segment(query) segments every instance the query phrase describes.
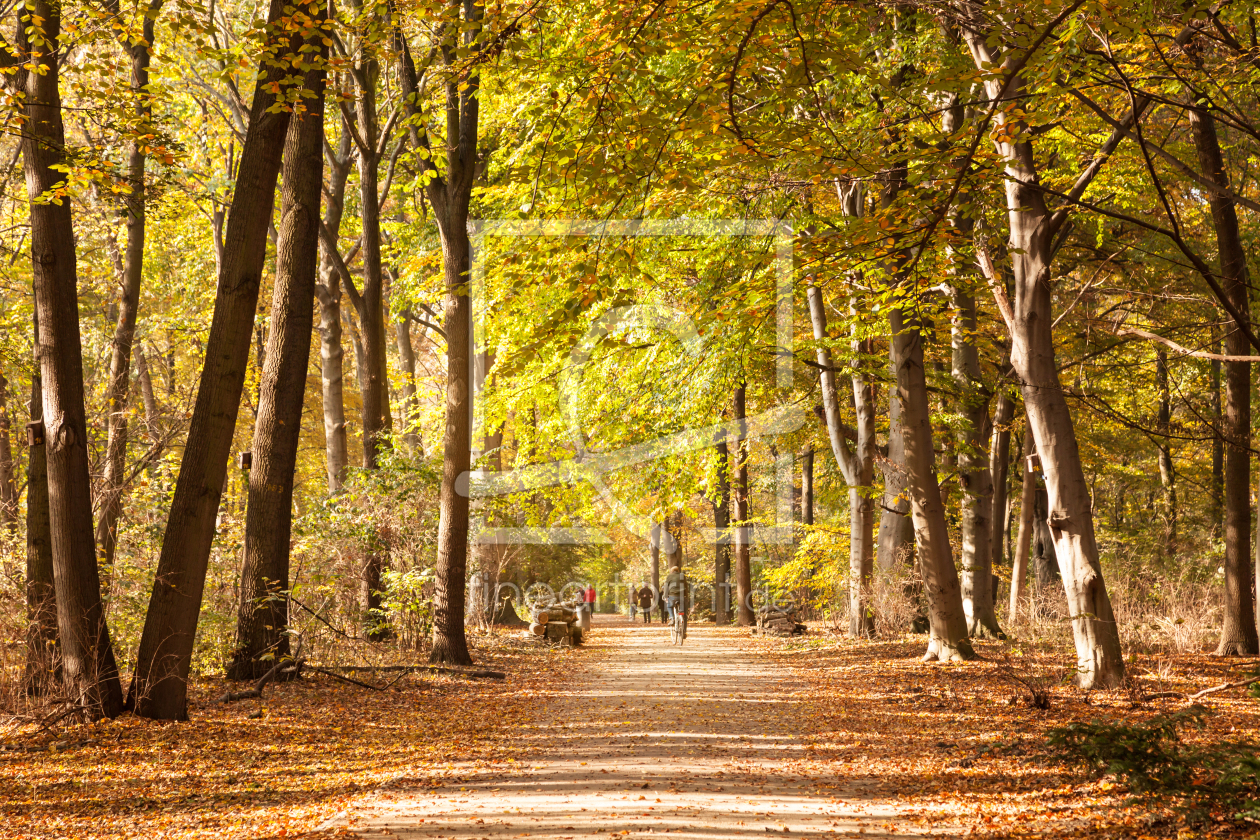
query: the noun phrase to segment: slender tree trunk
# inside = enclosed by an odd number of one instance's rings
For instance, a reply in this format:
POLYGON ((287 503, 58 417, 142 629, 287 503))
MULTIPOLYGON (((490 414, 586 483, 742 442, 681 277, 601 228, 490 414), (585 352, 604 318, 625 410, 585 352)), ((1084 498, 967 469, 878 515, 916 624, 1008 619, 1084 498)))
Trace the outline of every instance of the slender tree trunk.
POLYGON ((0 373, 0 524, 12 534, 17 534, 18 498, 15 466, 11 440, 11 424, 8 409, 8 380, 0 373))
MULTIPOLYGON (((290 69, 279 61, 262 69, 253 94, 250 123, 242 152, 226 232, 224 253, 203 369, 157 569, 128 699, 140 716, 161 719, 187 719, 187 682, 210 550, 245 378, 275 189, 290 114, 273 107, 290 69)), ((290 37, 276 26, 285 6, 278 0, 272 0, 268 16, 272 48, 282 53, 290 37)))
MULTIPOLYGON (((1043 467, 1050 504, 1049 524, 1062 574, 1077 656, 1077 684, 1083 688, 1108 688, 1121 684, 1125 673, 1119 634, 1099 560, 1089 488, 1085 478, 1071 413, 1058 375, 1052 330, 1052 285, 1050 281, 1053 239, 1067 215, 1050 213, 1039 185, 1031 134, 1013 122, 1003 110, 995 118, 1005 132, 993 134, 996 151, 1006 162, 1006 186, 1014 301, 1008 301, 989 270, 1012 339, 1011 362, 1021 384, 1025 407, 1043 467)), ((977 67, 1002 63, 984 34, 971 29, 964 33, 977 67)), ((1024 96, 1023 80, 989 79, 984 82, 990 98, 1024 96)))
POLYGON ((34 71, 23 71, 25 92, 22 152, 30 208, 31 246, 35 304, 38 320, 36 335, 43 391, 43 411, 53 558, 64 687, 71 701, 91 719, 118 716, 124 701, 103 607, 94 541, 77 291, 76 247, 70 200, 54 202, 45 199, 65 180, 64 130, 62 121, 57 54, 60 42, 60 6, 37 0, 18 11, 43 20, 42 38, 33 45, 27 41, 27 24, 19 22, 22 50, 29 50, 34 71))
MULTIPOLYGON (((914 528, 906 482, 905 449, 901 418, 901 405, 896 388, 888 388, 888 453, 882 467, 884 481, 883 504, 880 521, 877 560, 879 568, 886 573, 892 571, 898 562, 913 565, 911 559, 914 549, 914 528)), ((891 370, 895 379, 895 364, 891 370)))
MULTIPOLYGON (((413 120, 408 128, 427 180, 425 193, 434 209, 442 242, 445 291, 445 331, 447 346, 446 420, 443 441, 444 458, 440 497, 435 598, 435 634, 431 657, 433 662, 471 663, 464 630, 464 594, 468 549, 469 502, 467 487, 471 456, 471 431, 472 313, 469 293, 471 253, 467 227, 471 194, 477 171, 480 81, 475 62, 468 65, 470 69, 457 75, 453 70, 467 59, 458 54, 461 42, 467 53, 478 54, 481 48, 482 8, 472 3, 446 0, 445 9, 450 21, 462 21, 462 26, 447 25, 438 46, 445 70, 446 177, 437 170, 423 119, 413 120)), ((405 111, 409 117, 419 116, 417 73, 400 28, 394 28, 405 111)))
POLYGON ((980 360, 974 337, 977 329, 976 304, 974 297, 960 289, 954 289, 955 318, 952 328, 952 376, 960 398, 960 407, 965 423, 958 436, 957 461, 961 498, 961 588, 969 636, 1004 638, 996 618, 992 558, 994 489, 987 448, 990 425, 988 409, 991 394, 981 381, 980 360))
POLYGON ((325 59, 328 48, 323 47, 314 68, 306 73, 304 91, 313 95, 302 100, 307 110, 291 118, 284 151, 281 217, 277 242, 276 270, 266 359, 261 382, 258 414, 252 444, 253 462, 250 468, 244 551, 235 648, 226 673, 230 680, 256 680, 290 654, 288 630, 289 563, 294 479, 306 389, 319 254, 319 234, 324 132, 325 59))
MULTIPOLYGON (((101 489, 100 515, 95 536, 99 556, 105 566, 112 566, 116 550, 118 522, 122 512, 128 433, 127 415, 133 346, 143 270, 146 229, 146 193, 145 174, 147 141, 134 140, 129 154, 128 177, 130 192, 125 201, 127 217, 127 245, 122 268, 121 289, 106 392, 107 424, 108 429, 104 473, 101 489)), ((151 117, 151 100, 148 88, 150 52, 154 40, 156 17, 164 0, 150 0, 147 13, 142 16, 142 40, 128 45, 131 61, 131 91, 139 126, 146 126, 151 117)), ((115 0, 110 5, 114 18, 121 18, 120 10, 115 0)))
MULTIPOLYGON (((26 572, 26 598, 27 628, 24 685, 25 694, 35 696, 56 693, 61 677, 60 653, 58 641, 58 616, 55 589, 45 446, 41 444, 28 446, 26 533, 27 541, 26 572)), ((42 422, 42 390, 38 369, 31 374, 30 420, 35 423, 42 422)))
POLYGON ((812 444, 806 447, 802 455, 801 494, 801 510, 802 524, 808 527, 814 525, 814 461, 815 451, 812 444))
MULTIPOLYGON (((1251 520, 1250 487, 1251 363, 1246 361, 1227 361, 1225 365, 1226 397, 1224 432, 1226 447, 1224 473, 1225 535, 1223 622, 1217 655, 1243 655, 1260 653, 1251 588, 1251 520)), ((1208 197, 1217 239, 1222 285, 1234 308, 1245 317, 1249 312, 1248 280, 1245 251, 1241 240, 1236 209, 1232 200, 1212 191, 1208 197)), ((1189 116, 1200 168, 1206 176, 1227 189, 1229 184, 1213 117, 1202 109, 1190 108, 1189 116)), ((1225 355, 1246 355, 1249 351, 1247 338, 1236 327, 1225 334, 1225 355)))
MULTIPOLYGON (((321 243, 320 277, 324 281, 315 287, 320 309, 319 323, 322 402, 325 439, 325 456, 329 495, 341 493, 349 461, 344 399, 344 353, 342 341, 342 292, 340 275, 334 264, 329 243, 321 243)), ((329 178, 324 223, 334 242, 339 232, 343 215, 346 186, 352 161, 352 143, 348 130, 343 128, 341 138, 335 153, 330 148, 326 154, 329 170, 329 178)))
POLYGON ((662 533, 663 529, 662 524, 654 524, 649 535, 650 565, 649 569, 653 596, 655 600, 653 606, 646 611, 649 617, 645 620, 649 622, 652 611, 663 610, 661 606, 662 597, 660 579, 660 561, 662 533))
POLYGON ((717 496, 713 505, 714 526, 716 534, 715 547, 714 604, 715 623, 718 627, 730 622, 731 517, 731 489, 729 467, 729 447, 724 433, 715 446, 717 477, 717 496))
POLYGON ((1177 539, 1177 498, 1174 467, 1172 459, 1170 437, 1171 403, 1168 378, 1168 363, 1167 352, 1161 348, 1156 350, 1156 386, 1159 402, 1157 418, 1157 430, 1162 437, 1158 447, 1158 458, 1161 481, 1164 490, 1167 515, 1169 541, 1167 546, 1170 553, 1174 553, 1177 539))
POLYGON ((134 348, 137 378, 140 389, 144 411, 146 431, 150 438, 156 438, 159 432, 158 424, 159 412, 146 356, 141 345, 137 343, 134 348))
POLYGON ((471 462, 471 407, 470 391, 472 327, 471 303, 467 288, 470 276, 470 245, 466 228, 467 204, 458 220, 451 219, 441 227, 446 290, 444 329, 447 339, 446 421, 443 439, 443 474, 440 493, 440 516, 438 540, 437 589, 435 600, 435 635, 431 656, 431 661, 471 665, 464 628, 465 576, 468 556, 469 500, 466 489, 471 462))
POLYGON ((949 661, 971 659, 974 655, 968 635, 960 583, 953 559, 936 469, 923 355, 922 336, 917 323, 906 317, 901 308, 893 308, 888 311, 901 414, 907 476, 907 490, 910 500, 921 572, 928 604, 930 639, 924 661, 949 661))
MULTIPOLYGON (((1223 418, 1221 392, 1221 361, 1213 359, 1210 363, 1212 395, 1213 425, 1211 489, 1210 494, 1211 510, 1211 521, 1218 535, 1223 533, 1224 519, 1224 453, 1223 418)), ((1217 355, 1221 353, 1220 341, 1215 341, 1213 350, 1217 355)))
POLYGON ((736 601, 736 623, 741 626, 751 626, 756 622, 751 603, 752 590, 751 581, 751 535, 748 461, 749 455, 746 424, 746 385, 741 382, 734 392, 734 418, 739 424, 736 442, 733 489, 734 493, 734 520, 733 524, 736 601))
MULTIPOLYGON (((866 375, 851 377, 851 400, 855 410, 857 425, 855 447, 850 451, 842 426, 837 390, 830 352, 823 342, 828 339, 826 312, 821 290, 812 284, 806 289, 814 338, 819 342, 816 354, 820 370, 820 388, 823 400, 824 417, 832 450, 849 489, 850 527, 849 612, 851 637, 868 637, 874 632, 874 616, 870 606, 870 583, 874 558, 872 485, 873 481, 875 444, 874 429, 874 386, 866 375)), ((854 342, 853 350, 856 357, 871 353, 871 344, 854 342)))
POLYGON ((402 386, 401 420, 403 428, 403 442, 409 454, 419 452, 423 455, 418 430, 416 376, 416 362, 410 327, 412 319, 410 310, 402 310, 395 326, 399 358, 404 376, 402 386))
POLYGON ((990 545, 990 569, 1004 564, 1006 556, 1005 545, 1009 530, 1007 526, 1009 507, 1008 500, 1010 465, 1011 424, 1014 416, 1015 402, 1007 388, 999 387, 996 395, 993 422, 993 429, 990 444, 990 471, 993 490, 990 520, 995 529, 990 545))
POLYGON ((1026 422, 1023 440, 1021 508, 1020 521, 1012 563, 1012 577, 1009 606, 1009 621, 1015 621, 1024 596, 1032 536, 1035 526, 1036 475, 1031 466, 1031 459, 1035 449, 1030 425, 1026 422))

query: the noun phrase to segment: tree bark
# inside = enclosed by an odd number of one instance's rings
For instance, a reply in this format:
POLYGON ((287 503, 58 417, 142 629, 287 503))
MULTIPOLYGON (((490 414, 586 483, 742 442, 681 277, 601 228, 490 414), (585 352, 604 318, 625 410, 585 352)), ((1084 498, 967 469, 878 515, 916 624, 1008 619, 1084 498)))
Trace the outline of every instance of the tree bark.
POLYGON ((734 493, 734 518, 733 525, 736 604, 736 623, 740 626, 751 626, 756 622, 751 602, 752 591, 751 580, 751 541, 752 531, 750 505, 748 461, 749 457, 746 422, 746 385, 742 381, 735 390, 733 401, 734 418, 739 424, 736 441, 733 489, 734 493))
MULTIPOLYGON (((346 476, 349 460, 344 401, 344 352, 342 342, 342 292, 340 274, 335 266, 330 243, 321 242, 320 284, 315 288, 321 310, 319 322, 322 406, 325 438, 325 458, 329 495, 335 495, 341 492, 346 476)), ((335 243, 342 221, 346 186, 352 161, 352 143, 348 130, 344 128, 336 152, 330 148, 326 154, 329 171, 328 195, 323 223, 335 243)))
MULTIPOLYGON (((1223 417, 1221 393, 1221 361, 1214 359, 1210 361, 1211 396, 1213 415, 1213 433, 1211 460, 1212 465, 1210 499, 1211 505, 1211 521, 1217 534, 1223 534, 1224 518, 1224 460, 1223 417)), ((1214 353, 1221 353, 1220 341, 1216 341, 1213 347, 1214 353)))
MULTIPOLYGON (((143 270, 146 229, 146 193, 145 174, 147 141, 133 140, 129 155, 128 170, 129 195, 125 198, 127 245, 122 266, 121 291, 113 340, 106 396, 107 440, 104 472, 101 488, 100 516, 95 535, 99 557, 105 566, 112 566, 116 550, 118 522, 122 512, 128 433, 127 415, 133 346, 143 270)), ((140 132, 151 120, 151 99, 149 91, 149 67, 157 14, 165 0, 150 0, 147 11, 142 17, 141 40, 126 44, 131 62, 131 92, 140 132)), ((114 0, 106 5, 117 20, 121 20, 119 4, 114 0)))
MULTIPOLYGON (((851 400, 855 409, 857 425, 855 446, 850 449, 844 433, 830 351, 823 342, 827 340, 827 320, 822 291, 811 283, 806 290, 814 338, 818 343, 816 355, 820 370, 820 388, 823 401, 824 418, 832 450, 849 490, 850 527, 849 608, 849 634, 854 637, 869 637, 874 631, 874 615, 870 605, 870 590, 874 559, 872 487, 873 483, 875 444, 874 411, 874 385, 866 375, 851 377, 851 400)), ((853 350, 856 357, 869 353, 873 350, 868 342, 854 342, 853 350)))
MULTIPOLYGON (((403 373, 401 415, 404 445, 409 454, 423 453, 418 428, 418 412, 416 382, 416 361, 410 326, 412 319, 411 310, 402 310, 395 325, 399 359, 403 373)), ((500 444, 502 435, 500 430, 499 436, 500 444)))
MULTIPOLYGON (((57 608, 55 590, 45 447, 42 443, 28 447, 26 532, 27 544, 26 567, 26 601, 27 627, 24 690, 29 697, 55 693, 61 679, 57 608)), ((29 412, 32 422, 42 422, 42 390, 38 369, 32 373, 29 412)))
POLYGON ((1172 460, 1170 438, 1171 402, 1169 389, 1167 352, 1162 348, 1156 350, 1156 388, 1159 402, 1157 417, 1157 431, 1161 437, 1158 447, 1158 459, 1161 483, 1164 490, 1168 532, 1167 548, 1170 554, 1174 553, 1177 540, 1177 499, 1174 464, 1172 460))
POLYGON ((281 214, 276 251, 276 270, 267 350, 252 446, 253 460, 250 472, 235 649, 226 672, 230 680, 258 680, 290 652, 288 629, 289 564, 294 480, 306 390, 319 255, 319 234, 324 132, 325 60, 328 48, 321 45, 315 68, 305 73, 306 111, 291 118, 284 151, 281 214))
POLYGON ((17 533, 18 497, 15 465, 13 456, 10 418, 8 410, 8 381, 0 372, 0 524, 12 534, 17 533))
MULTIPOLYGON (((217 287, 215 307, 196 400, 166 529, 128 699, 142 717, 178 720, 187 718, 187 682, 211 545, 245 379, 275 190, 290 113, 272 108, 290 70, 283 61, 269 62, 259 74, 253 97, 249 127, 242 150, 226 232, 224 254, 217 287)), ((291 39, 279 24, 285 5, 279 0, 271 0, 268 18, 268 41, 273 51, 282 52, 291 39)))
POLYGON ((468 553, 469 500, 467 488, 471 457, 471 431, 472 313, 469 293, 471 252, 467 227, 471 194, 477 171, 480 81, 476 61, 458 78, 454 69, 469 59, 457 54, 460 38, 469 54, 481 51, 482 9, 473 3, 446 0, 445 9, 451 24, 445 27, 439 46, 445 72, 446 174, 439 173, 420 111, 417 75, 405 40, 396 24, 395 33, 405 111, 411 119, 409 129, 426 181, 426 194, 434 211, 442 243, 445 290, 444 330, 447 343, 446 422, 443 437, 444 459, 440 495, 434 635, 431 661, 471 664, 464 629, 465 578, 468 553))
POLYGON ((714 529, 716 533, 715 548, 714 603, 715 624, 722 627, 730 621, 731 521, 731 488, 729 468, 729 449, 724 432, 715 446, 717 477, 717 496, 713 504, 714 529))
POLYGON ((990 442, 990 471, 993 490, 990 518, 994 531, 990 544, 990 566, 992 570, 1006 562, 1006 552, 1008 501, 1010 474, 1010 456, 1011 424, 1014 416, 1015 402, 1006 388, 999 386, 995 401, 992 435, 990 442))
POLYGON ((37 319, 36 339, 43 390, 43 410, 53 561, 64 690, 88 718, 116 717, 123 709, 121 686, 103 607, 94 538, 78 302, 76 248, 70 199, 49 200, 65 182, 65 138, 59 88, 60 6, 37 0, 17 11, 43 20, 41 39, 30 44, 26 24, 19 20, 20 49, 30 52, 31 70, 23 70, 19 81, 25 90, 21 144, 30 210, 31 251, 37 319))
POLYGON ((1021 503, 1020 522, 1012 562, 1012 576, 1009 606, 1009 621, 1015 621, 1024 596, 1032 535, 1035 526, 1036 476, 1031 467, 1031 457, 1035 450, 1031 427, 1026 421, 1023 439, 1024 444, 1021 462, 1022 466, 1021 503))
MULTIPOLYGON (((1000 110, 994 118, 1003 131, 992 134, 997 153, 1005 160, 1006 186, 1014 301, 1008 301, 990 270, 990 278, 1012 338, 1011 362, 1021 384, 1025 407, 1044 470, 1050 505, 1049 525, 1060 564, 1077 655, 1077 684, 1083 688, 1111 688, 1124 681, 1124 663, 1117 627, 1101 569, 1092 513, 1092 500, 1085 478, 1073 422, 1058 375, 1053 339, 1052 288, 1050 281, 1053 239, 1066 219, 1066 213, 1051 214, 1039 185, 1031 134, 1000 110)), ((1000 66, 1002 61, 984 34, 969 28, 964 34, 977 67, 1000 66)), ((1009 100, 1023 96, 1024 87, 1018 75, 986 78, 985 85, 990 98, 1009 100)))
POLYGON ((144 411, 146 432, 150 438, 156 438, 159 432, 158 424, 159 412, 147 359, 141 344, 135 344, 134 349, 137 379, 140 389, 144 411))
POLYGON ((899 306, 888 311, 898 396, 901 406, 908 493, 914 525, 919 562, 928 604, 930 635, 925 661, 951 661, 975 658, 968 635, 960 582, 954 564, 936 469, 923 355, 923 341, 918 323, 907 317, 899 306))
POLYGON ((953 291, 955 315, 951 330, 952 358, 951 374, 958 393, 964 424, 958 435, 957 464, 961 494, 961 588, 969 635, 975 638, 983 637, 1004 638, 996 617, 992 554, 994 486, 988 455, 990 391, 982 383, 979 354, 974 338, 977 329, 976 302, 972 295, 957 287, 953 291))
MULTIPOLYGON (((888 388, 888 454, 882 465, 884 486, 877 552, 878 567, 885 573, 891 572, 899 561, 913 566, 910 556, 914 550, 914 529, 906 483, 905 450, 901 419, 901 405, 896 388, 888 388)), ((896 367, 892 364, 892 373, 895 380, 896 367)))
POLYGON ((814 459, 815 451, 812 444, 805 448, 802 455, 801 480, 801 518, 802 524, 808 527, 814 525, 814 459))
MULTIPOLYGON (((1251 587, 1251 521, 1250 489, 1251 363, 1246 361, 1225 361, 1226 399, 1223 435, 1226 441, 1224 473, 1225 569, 1222 631, 1216 655, 1248 655, 1260 652, 1251 587)), ((1245 252, 1241 240, 1236 209, 1233 202, 1221 194, 1211 192, 1208 197, 1217 240, 1222 286, 1233 307, 1246 319, 1249 312, 1248 277, 1245 252)), ((1202 109, 1192 107, 1188 114, 1200 167, 1206 177, 1228 190, 1229 185, 1213 116, 1202 109)), ((1245 355, 1249 352, 1248 341, 1240 329, 1235 328, 1225 334, 1225 355, 1245 355)))

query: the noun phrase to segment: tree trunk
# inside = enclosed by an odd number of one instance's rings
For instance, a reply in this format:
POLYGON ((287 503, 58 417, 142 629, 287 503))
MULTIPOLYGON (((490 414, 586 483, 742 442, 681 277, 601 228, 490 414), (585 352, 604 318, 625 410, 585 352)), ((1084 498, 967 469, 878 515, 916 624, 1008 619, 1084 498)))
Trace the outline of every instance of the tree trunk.
MULTIPOLYGON (((118 521, 122 513, 128 432, 127 414, 132 355, 143 269, 146 228, 146 193, 145 174, 147 141, 133 140, 129 156, 128 177, 130 192, 125 201, 127 224, 127 245, 122 268, 121 287, 106 393, 107 442, 101 492, 100 515, 95 536, 99 557, 105 566, 112 566, 116 551, 118 521)), ((139 126, 145 127, 151 118, 149 79, 150 50, 154 41, 156 16, 164 0, 151 0, 147 13, 142 16, 142 38, 133 44, 127 44, 131 60, 131 93, 139 126)), ((110 8, 116 18, 122 18, 116 1, 110 8)))
MULTIPOLYGON (((1245 360, 1224 362, 1226 385, 1224 435, 1226 442, 1224 473, 1225 535, 1223 622, 1217 655, 1246 655, 1260 653, 1251 588, 1250 520, 1251 364, 1245 360)), ((1249 312, 1248 281, 1245 252, 1241 240, 1236 209, 1233 202, 1219 193, 1210 192, 1207 198, 1211 209, 1218 247, 1221 283, 1234 308, 1246 318, 1249 312)), ((1194 107, 1188 112, 1200 167, 1205 176, 1225 188, 1229 186, 1213 117, 1203 110, 1194 107)), ((1235 328, 1225 334, 1225 355, 1243 356, 1249 353, 1248 340, 1240 329, 1235 328)))
MULTIPOLYGON (((1221 391, 1221 361, 1214 359, 1210 361, 1213 420, 1213 434, 1211 459, 1212 469, 1211 475, 1210 506, 1211 522, 1217 534, 1223 533, 1224 519, 1224 456, 1223 419, 1221 391)), ((1222 349, 1218 340, 1213 347, 1213 352, 1220 354, 1222 349)))
MULTIPOLYGON (((409 454, 423 453, 418 428, 418 410, 416 382, 416 362, 410 327, 412 319, 410 310, 402 310, 395 326, 399 358, 403 373, 401 416, 404 446, 409 454)), ((501 430, 499 436, 501 442, 501 430)))
POLYGON ((751 545, 752 527, 750 521, 749 475, 748 470, 749 449, 746 424, 746 385, 741 382, 734 392, 734 418, 739 425, 736 441, 734 480, 734 519, 733 526, 736 596, 736 623, 740 626, 751 626, 756 622, 751 602, 751 545))
POLYGON ((443 470, 440 494, 440 512, 435 609, 435 633, 431 662, 471 665, 464 628, 465 578, 468 554, 469 513, 468 476, 471 465, 471 412, 472 314, 468 286, 470 275, 470 245, 466 228, 467 206, 465 202, 459 215, 441 226, 446 291, 444 329, 447 340, 446 420, 443 438, 443 470))
MULTIPOLYGON (((1118 631, 1102 572, 1094 529, 1091 496, 1085 478, 1072 419, 1058 374, 1053 339, 1052 285, 1050 279, 1053 239, 1067 215, 1050 213, 1039 185, 1031 134, 1000 111, 995 118, 1004 131, 993 134, 996 151, 1006 162, 1006 186, 1014 301, 1008 301, 991 275, 1011 337, 1011 362, 1021 384, 1025 407, 1044 471, 1050 506, 1049 525, 1060 565, 1077 654, 1077 684, 1086 689, 1115 687, 1124 680, 1124 664, 1118 631)), ((970 29, 964 33, 977 67, 1002 62, 982 33, 970 29)), ((987 93, 992 99, 1021 97, 1024 92, 1022 81, 1003 77, 985 79, 987 93)))
MULTIPOLYGON (((475 4, 464 5, 458 0, 446 0, 445 11, 451 21, 462 21, 462 26, 447 25, 438 46, 449 77, 445 85, 446 147, 444 156, 447 163, 445 177, 438 171, 423 119, 410 120, 409 132, 426 179, 426 195, 434 211, 442 242, 445 289, 445 331, 447 344, 446 422, 443 439, 444 463, 441 483, 435 597, 435 633, 431 661, 470 664, 464 629, 465 578, 468 552, 469 499, 467 493, 471 454, 472 309, 469 295, 471 253, 467 228, 470 198, 477 171, 480 81, 475 60, 459 75, 452 69, 468 60, 466 54, 479 54, 483 10, 475 4), (459 55, 461 38, 465 54, 459 55)), ((404 105, 408 117, 419 117, 418 84, 414 65, 400 27, 394 27, 404 105)))
MULTIPOLYGON (((905 449, 901 419, 901 405, 896 388, 888 388, 888 454, 882 465, 884 482, 883 503, 880 522, 877 555, 878 566, 885 573, 891 572, 899 562, 911 567, 914 548, 914 529, 906 483, 905 449)), ((893 364, 892 373, 895 379, 896 368, 893 364)))
POLYGON ((1008 496, 1010 477, 1010 456, 1011 424, 1014 416, 1015 402, 1007 388, 999 386, 996 397, 993 420, 993 430, 990 445, 990 471, 993 490, 990 519, 995 530, 990 543, 990 569, 1004 564, 1006 560, 1005 544, 1008 536, 1007 522, 1009 509, 1008 496))
POLYGON ((716 626, 724 626, 730 621, 731 517, 731 489, 729 469, 729 449, 724 432, 715 445, 717 477, 717 496, 713 505, 714 526, 716 534, 715 545, 715 567, 713 606, 716 626))
POLYGON ((802 454, 801 491, 801 518, 802 524, 808 527, 814 525, 814 459, 815 451, 812 444, 805 448, 802 454))
POLYGON ((34 46, 26 42, 27 25, 19 23, 21 50, 29 50, 34 69, 22 71, 25 95, 21 145, 30 209, 31 252, 37 320, 36 339, 43 391, 43 417, 54 571, 64 690, 89 719, 118 716, 123 706, 121 687, 102 602, 94 538, 78 300, 76 246, 69 198, 54 202, 46 200, 65 180, 65 138, 61 110, 57 53, 60 42, 60 6, 36 0, 18 12, 43 18, 43 40, 34 46))
POLYGON ((1031 458, 1036 449, 1030 426, 1026 421, 1023 441, 1021 506, 1020 521, 1012 562, 1012 576, 1008 620, 1015 621, 1018 615, 1020 605, 1024 597, 1032 534, 1035 527, 1036 476, 1031 467, 1031 458))
POLYGON ((956 315, 951 330, 952 358, 952 377, 957 390, 964 424, 958 435, 957 452, 957 467, 961 492, 961 587, 968 632, 973 638, 987 637, 1004 638, 996 617, 991 543, 996 520, 993 514, 994 489, 987 448, 990 424, 988 408, 991 394, 981 380, 980 359, 974 336, 977 329, 976 302, 973 296, 956 287, 953 292, 956 315))
POLYGON ((290 653, 288 626, 289 567, 294 475, 301 432, 313 322, 313 312, 319 256, 319 234, 323 155, 325 78, 324 63, 328 48, 323 47, 314 68, 306 73, 304 91, 313 95, 302 100, 307 110, 291 118, 284 151, 281 214, 276 251, 276 266, 268 343, 252 446, 243 561, 235 648, 226 672, 230 680, 257 680, 290 653))
POLYGON ((144 410, 145 424, 147 433, 150 438, 156 438, 159 432, 158 425, 159 412, 147 360, 141 344, 135 344, 134 349, 137 379, 140 389, 144 410))
POLYGON ((660 585, 660 568, 661 542, 663 528, 661 524, 654 524, 649 535, 650 564, 649 568, 652 592, 656 602, 647 610, 648 616, 657 609, 664 610, 661 606, 662 595, 660 585))
MULTIPOLYGON (((272 109, 290 71, 282 62, 268 63, 259 75, 253 96, 250 122, 241 155, 225 238, 225 247, 203 369, 164 538, 129 696, 137 714, 145 717, 176 720, 187 718, 187 682, 210 550, 246 373, 275 190, 289 117, 288 111, 272 109)), ((270 49, 283 53, 291 39, 278 28, 272 29, 270 49)), ((283 13, 284 3, 272 0, 267 20, 275 27, 283 13)))
POLYGON ((1158 446, 1158 459, 1161 481, 1164 490, 1167 519, 1168 537, 1167 549, 1170 555, 1176 552, 1177 532, 1177 498, 1174 467, 1171 454, 1171 445, 1169 436, 1171 415, 1171 403, 1168 378, 1168 363, 1167 352, 1161 348, 1156 350, 1156 388, 1159 401, 1157 419, 1157 430, 1162 438, 1158 446))
MULTIPOLYGON (((329 250, 332 245, 321 242, 321 257, 320 276, 324 281, 315 287, 321 311, 319 320, 322 405, 324 426, 326 471, 330 496, 340 493, 345 481, 349 460, 344 401, 344 352, 342 342, 342 292, 340 275, 334 264, 334 257, 329 250)), ((335 243, 342 221, 346 186, 352 160, 352 143, 348 131, 344 127, 336 152, 328 151, 329 178, 324 224, 335 243)))
MULTIPOLYGON (((870 590, 874 556, 873 537, 873 505, 870 492, 873 481, 875 444, 874 431, 874 386, 865 375, 851 377, 851 401, 855 409, 857 424, 855 447, 850 451, 842 426, 837 389, 830 351, 823 342, 828 339, 826 311, 821 289, 811 284, 806 290, 814 338, 818 343, 816 355, 820 369, 820 382, 826 426, 833 453, 848 486, 850 503, 849 634, 854 637, 869 637, 874 631, 874 616, 870 606, 870 590)), ((853 342, 854 357, 860 358, 873 350, 868 342, 853 342)))
MULTIPOLYGON (((26 573, 26 598, 27 628, 24 691, 29 696, 55 694, 61 679, 58 637, 58 619, 54 580, 51 530, 45 447, 42 443, 28 447, 26 532, 27 542, 26 573)), ((42 390, 38 368, 32 374, 30 412, 32 423, 42 421, 42 390)))
POLYGON ((960 583, 953 559, 936 469, 923 355, 922 337, 918 324, 907 317, 898 306, 888 311, 905 450, 907 489, 910 500, 920 567, 928 604, 930 639, 924 661, 950 661, 971 659, 975 657, 968 635, 960 583))
POLYGON ((10 417, 8 411, 8 380, 0 373, 0 524, 12 534, 17 534, 18 499, 15 464, 13 458, 10 417))

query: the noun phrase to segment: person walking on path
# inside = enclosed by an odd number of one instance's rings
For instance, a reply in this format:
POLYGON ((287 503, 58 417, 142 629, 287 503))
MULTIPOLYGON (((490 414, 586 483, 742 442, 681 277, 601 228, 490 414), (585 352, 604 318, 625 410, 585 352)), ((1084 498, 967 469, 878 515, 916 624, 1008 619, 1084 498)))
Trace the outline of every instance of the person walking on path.
POLYGON ((585 591, 585 601, 587 612, 593 615, 595 609, 596 599, 596 591, 593 584, 589 584, 585 591))
POLYGON ((638 592, 636 597, 639 610, 643 615, 645 625, 651 623, 651 613, 654 600, 654 594, 649 586, 645 583, 638 592))

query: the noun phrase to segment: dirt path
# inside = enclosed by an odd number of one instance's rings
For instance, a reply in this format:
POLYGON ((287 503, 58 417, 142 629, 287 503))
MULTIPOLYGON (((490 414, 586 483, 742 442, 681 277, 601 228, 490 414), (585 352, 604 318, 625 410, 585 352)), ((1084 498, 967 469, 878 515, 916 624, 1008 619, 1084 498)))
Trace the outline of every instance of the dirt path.
POLYGON ((746 647, 747 631, 695 626, 682 649, 670 646, 663 625, 633 625, 623 619, 598 617, 594 638, 607 655, 583 657, 593 665, 553 698, 538 738, 546 745, 522 772, 480 776, 459 786, 423 790, 387 789, 364 802, 340 822, 360 836, 492 840, 666 834, 707 839, 764 837, 769 833, 793 838, 922 836, 922 831, 900 822, 901 809, 851 780, 813 775, 809 769, 809 716, 804 714, 805 686, 746 647))

